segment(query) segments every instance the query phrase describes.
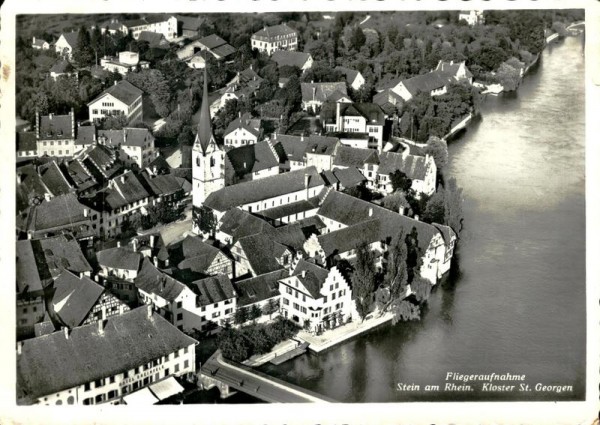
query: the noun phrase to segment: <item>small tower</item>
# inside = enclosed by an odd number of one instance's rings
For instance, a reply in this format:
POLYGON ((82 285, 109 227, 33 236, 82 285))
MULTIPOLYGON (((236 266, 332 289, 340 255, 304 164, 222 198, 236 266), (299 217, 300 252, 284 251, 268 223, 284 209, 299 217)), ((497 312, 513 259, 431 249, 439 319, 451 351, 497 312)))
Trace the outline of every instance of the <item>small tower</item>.
POLYGON ((194 208, 201 208, 208 196, 212 193, 225 186, 224 173, 224 150, 217 144, 213 134, 209 106, 206 66, 204 69, 204 80, 203 95, 200 114, 200 119, 197 133, 192 150, 193 204, 194 208))

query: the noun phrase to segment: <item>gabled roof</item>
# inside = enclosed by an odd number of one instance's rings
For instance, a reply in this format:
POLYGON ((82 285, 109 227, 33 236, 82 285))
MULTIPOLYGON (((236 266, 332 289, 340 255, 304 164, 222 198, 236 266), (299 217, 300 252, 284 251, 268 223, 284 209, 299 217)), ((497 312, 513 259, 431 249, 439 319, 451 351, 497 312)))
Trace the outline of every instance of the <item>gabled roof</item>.
POLYGON ((204 19, 198 16, 196 17, 192 17, 180 15, 175 16, 179 22, 182 22, 182 29, 185 30, 197 31, 200 27, 204 19))
POLYGON ((86 383, 127 371, 197 343, 197 341, 187 336, 154 312, 148 317, 148 307, 143 307, 106 319, 102 333, 96 324, 86 325, 72 329, 67 339, 62 331, 24 341, 21 354, 17 358, 17 398, 31 400, 82 385, 86 383))
POLYGON ((318 197, 314 197, 307 200, 302 200, 283 204, 256 212, 256 215, 266 218, 270 220, 275 220, 295 214, 311 210, 317 208, 319 199, 318 197))
POLYGON ((377 151, 372 149, 363 149, 346 146, 340 146, 333 161, 334 166, 350 167, 363 168, 364 164, 379 164, 379 159, 377 151))
POLYGON ((324 102, 328 100, 335 92, 339 92, 346 96, 347 94, 346 82, 329 82, 325 83, 301 83, 302 101, 305 102, 313 101, 324 102))
POLYGON ((305 153, 310 154, 327 155, 331 156, 335 154, 340 145, 339 139, 336 137, 323 136, 315 135, 311 135, 308 139, 305 153))
POLYGON ((209 305, 230 299, 235 298, 236 294, 233 285, 227 276, 222 274, 212 276, 204 279, 198 280, 190 284, 190 288, 198 295, 197 300, 197 304, 200 306, 205 306, 209 305))
POLYGON ((252 37, 265 37, 269 38, 283 35, 287 35, 298 34, 295 30, 289 27, 285 23, 277 25, 268 27, 264 27, 264 28, 254 33, 252 37))
POLYGON ((105 289, 101 286, 85 276, 79 277, 68 271, 63 271, 54 281, 55 292, 52 298, 52 303, 54 311, 65 326, 72 328, 82 324, 100 298, 105 289))
POLYGON ((186 286, 180 282, 157 269, 148 258, 144 258, 142 262, 142 266, 137 276, 134 280, 134 283, 137 288, 151 294, 155 294, 169 302, 173 302, 186 288, 186 286))
MULTIPOLYGON (((275 241, 287 247, 291 248, 296 251, 301 251, 306 240, 306 236, 304 234, 302 230, 302 226, 297 223, 293 223, 287 225, 278 227, 267 233, 275 240, 275 241)), ((313 208, 317 207, 315 205, 313 208)))
POLYGON ((217 58, 224 58, 235 53, 236 49, 232 46, 228 44, 224 44, 217 47, 210 49, 211 54, 217 58))
POLYGON ((244 129, 256 137, 259 137, 260 133, 261 119, 259 118, 252 118, 250 114, 247 113, 232 121, 227 127, 224 133, 224 137, 230 134, 230 133, 239 129, 244 129))
MULTIPOLYGON (((259 82, 263 80, 263 78, 255 72, 252 68, 249 67, 238 73, 240 74, 239 75, 238 79, 237 77, 239 84, 245 84, 251 81, 259 81, 259 82)), ((229 85, 231 82, 227 84, 229 85)))
POLYGON ((63 195, 71 192, 72 188, 64 176, 62 171, 56 161, 53 160, 39 166, 39 173, 44 184, 54 195, 63 195))
POLYGON ((227 43, 224 39, 215 34, 211 34, 211 35, 206 36, 196 41, 209 49, 213 49, 219 46, 223 45, 227 43))
POLYGON ((32 46, 36 46, 42 48, 45 43, 49 43, 48 42, 42 39, 33 37, 35 38, 34 39, 32 42, 32 46))
POLYGON ((37 151, 37 146, 36 135, 34 131, 29 131, 25 132, 16 132, 16 152, 25 151, 37 151))
POLYGON ((238 294, 237 305, 241 307, 259 302, 279 296, 278 281, 279 280, 288 276, 289 272, 285 269, 281 269, 270 273, 267 273, 239 281, 234 284, 237 294, 238 294))
POLYGON ((158 196, 165 196, 177 193, 189 193, 192 189, 192 185, 184 178, 169 174, 162 174, 150 176, 145 171, 141 173, 141 177, 144 178, 153 195, 158 196))
POLYGON ((279 159, 273 151, 267 141, 263 141, 253 144, 234 148, 227 152, 227 158, 234 170, 235 174, 241 177, 249 173, 257 172, 279 166, 279 159))
POLYGON ((323 284, 329 275, 329 271, 305 260, 301 259, 293 271, 293 275, 303 284, 313 298, 317 299, 321 297, 320 291, 323 284))
POLYGON ((94 143, 96 139, 96 129, 95 125, 91 125, 87 126, 78 126, 76 130, 76 144, 81 145, 89 145, 94 143))
POLYGON ((74 49, 77 45, 78 38, 79 34, 79 31, 73 31, 75 32, 62 33, 61 35, 65 40, 69 46, 70 46, 74 49))
POLYGON ((308 188, 317 187, 325 183, 313 165, 305 169, 297 170, 256 180, 245 182, 222 188, 210 194, 205 201, 205 206, 218 211, 225 211, 231 208, 244 205, 250 203, 269 199, 290 193, 300 191, 306 188, 306 180, 308 180, 308 188))
POLYGON ((105 195, 106 203, 113 209, 150 197, 150 193, 146 183, 141 176, 130 170, 120 175, 115 177, 111 180, 109 188, 106 189, 105 195))
POLYGON ((447 79, 456 78, 457 74, 461 66, 465 66, 465 77, 469 78, 473 76, 472 74, 466 66, 465 61, 461 62, 445 61, 440 60, 435 70, 441 72, 447 79))
POLYGON ((249 213, 238 208, 230 208, 224 215, 221 220, 219 230, 221 232, 232 236, 234 244, 239 239, 243 237, 255 234, 260 233, 267 229, 272 229, 271 225, 265 221, 249 213))
POLYGON ((348 84, 352 84, 357 77, 360 73, 359 71, 344 67, 340 66, 336 66, 335 70, 341 72, 346 78, 346 80, 348 84))
POLYGON ((363 245, 373 243, 381 240, 381 228, 379 219, 374 219, 357 223, 341 229, 326 233, 317 237, 321 247, 324 252, 326 257, 356 249, 363 245))
POLYGON ((180 270, 189 269, 200 274, 206 272, 214 260, 221 252, 219 249, 204 242, 198 236, 187 236, 183 241, 177 244, 181 247, 181 254, 183 259, 177 266, 180 270))
POLYGON ((91 225, 91 216, 95 211, 90 211, 87 218, 84 212, 86 207, 79 202, 76 195, 72 193, 59 195, 32 207, 29 214, 27 224, 27 230, 33 232, 44 231, 56 228, 68 228, 74 231, 78 229, 80 225, 91 225))
POLYGON ((449 84, 448 79, 440 72, 434 71, 407 79, 402 81, 405 88, 414 96, 420 92, 428 93, 441 88, 449 84))
POLYGON ((163 34, 154 32, 146 31, 141 31, 138 36, 138 41, 145 41, 149 43, 149 48, 159 48, 168 47, 169 45, 168 41, 165 38, 163 34))
POLYGON ((289 161, 297 161, 302 162, 308 145, 308 139, 298 136, 278 134, 275 134, 273 138, 272 137, 273 142, 278 142, 283 148, 285 155, 289 161))
POLYGON ((142 255, 138 252, 134 252, 126 247, 115 247, 96 252, 96 254, 98 265, 110 268, 138 271, 142 257, 142 255))
POLYGON ((242 237, 238 242, 242 249, 254 273, 258 275, 275 271, 283 267, 275 260, 286 252, 286 246, 274 241, 269 235, 263 233, 242 237))
POLYGON ((44 115, 40 117, 39 130, 39 140, 66 139, 74 139, 75 137, 74 131, 75 123, 75 118, 72 114, 60 115, 48 114, 50 115, 44 115))
POLYGON ((350 188, 359 185, 367 180, 363 174, 355 167, 350 167, 346 168, 334 168, 332 172, 337 179, 344 188, 350 188))
POLYGON ((277 63, 278 67, 287 66, 295 66, 301 69, 312 56, 308 53, 300 52, 284 50, 278 50, 273 53, 271 57, 272 60, 277 63))
POLYGON ((376 94, 373 98, 373 103, 374 103, 380 106, 383 106, 389 103, 390 104, 395 105, 403 103, 404 99, 390 88, 388 88, 376 94))
POLYGON ((96 102, 105 95, 109 94, 121 101, 127 105, 132 105, 144 92, 126 80, 121 80, 115 84, 107 89, 103 92, 91 102, 87 104, 90 105, 96 102))
POLYGON ((410 180, 424 180, 426 176, 428 167, 427 162, 425 157, 412 155, 407 155, 404 157, 401 153, 387 152, 383 152, 379 155, 380 161, 380 165, 378 170, 378 174, 391 174, 398 170, 402 171, 410 180))
POLYGON ((103 138, 102 142, 107 146, 112 147, 128 146, 143 147, 148 143, 152 143, 155 139, 151 132, 145 128, 125 128, 118 130, 98 130, 98 139, 103 138))

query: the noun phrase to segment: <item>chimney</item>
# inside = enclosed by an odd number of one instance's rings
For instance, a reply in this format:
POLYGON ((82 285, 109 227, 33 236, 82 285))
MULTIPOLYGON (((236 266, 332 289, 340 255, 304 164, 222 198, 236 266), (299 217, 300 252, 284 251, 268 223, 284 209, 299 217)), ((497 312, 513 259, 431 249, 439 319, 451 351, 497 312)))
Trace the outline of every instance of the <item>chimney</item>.
POLYGON ((400 215, 404 215, 405 211, 405 207, 404 206, 400 206, 399 209, 399 213, 400 215))
POLYGON ((118 85, 117 84, 117 81, 114 81, 114 86, 118 85))
POLYGON ((122 175, 120 178, 121 183, 124 184, 125 182, 125 175, 122 175))
POLYGON ((312 87, 312 100, 315 101, 316 91, 316 87, 312 87))
POLYGON ((63 327, 63 331, 65 338, 66 339, 68 340, 70 335, 70 331, 68 327, 64 326, 66 327, 63 327))
MULTIPOLYGON (((100 319, 102 320, 98 320, 98 333, 102 335, 103 333, 104 335, 104 319, 100 319)), ((104 315, 104 312, 103 313, 104 315)))
POLYGON ((301 272, 302 278, 304 278, 306 277, 306 270, 302 270, 302 274, 301 272))
POLYGON ((45 193, 44 194, 45 201, 50 201, 51 197, 50 193, 47 192, 45 193))
POLYGON ((125 308, 124 304, 120 304, 119 309, 119 314, 123 314, 125 312, 125 308))
POLYGON ((152 308, 152 304, 148 304, 147 307, 147 317, 150 318, 152 317, 153 310, 152 308))
POLYGON ((247 168, 247 164, 244 160, 243 164, 243 168, 246 169, 247 168))
MULTIPOLYGON (((22 341, 18 341, 17 344, 17 355, 21 355, 22 351, 22 345, 23 345, 22 341)), ((35 37, 34 40, 35 42, 35 37)))
POLYGON ((415 214, 414 217, 415 220, 419 221, 419 215, 417 214, 415 214))
POLYGON ((36 39, 34 35, 33 39, 33 43, 35 43, 36 39))
POLYGON ((138 245, 138 241, 137 238, 135 238, 131 241, 133 252, 137 252, 138 245))
POLYGON ((150 235, 149 239, 150 247, 153 248, 155 247, 155 238, 158 236, 154 235, 150 235))
POLYGON ((158 268, 158 261, 157 256, 154 256, 153 258, 153 262, 156 268, 157 266, 158 268))
POLYGON ((52 120, 53 116, 53 113, 49 113, 49 120, 52 120))
POLYGON ((97 282, 99 282, 99 276, 97 273, 94 277, 94 281, 97 282))
POLYGON ((83 213, 84 217, 88 218, 87 217, 89 216, 89 210, 88 208, 84 208, 83 213))
POLYGON ((250 70, 253 70, 253 64, 250 64, 250 70))
POLYGON ((308 189, 310 180, 310 175, 307 173, 305 173, 305 188, 308 189))
POLYGON ((39 115, 39 111, 36 107, 35 118, 35 125, 36 139, 40 140, 40 134, 39 123, 40 119, 39 115))
POLYGON ((16 176, 17 180, 17 184, 21 184, 22 182, 22 175, 19 171, 16 176))
POLYGON ((119 241, 117 241, 117 247, 121 247, 121 242, 119 241))
POLYGON ((341 132, 343 132, 343 129, 341 123, 341 116, 340 118, 341 112, 341 106, 340 102, 336 102, 336 131, 341 132))
POLYGON ((71 122, 71 128, 72 132, 71 134, 74 139, 75 137, 75 121, 74 108, 71 108, 70 112, 71 122))
POLYGON ((107 312, 106 305, 102 305, 101 310, 101 321, 105 320, 107 317, 107 312))
POLYGON ((372 217, 373 215, 373 208, 371 207, 369 207, 369 212, 368 210, 369 217, 372 217))

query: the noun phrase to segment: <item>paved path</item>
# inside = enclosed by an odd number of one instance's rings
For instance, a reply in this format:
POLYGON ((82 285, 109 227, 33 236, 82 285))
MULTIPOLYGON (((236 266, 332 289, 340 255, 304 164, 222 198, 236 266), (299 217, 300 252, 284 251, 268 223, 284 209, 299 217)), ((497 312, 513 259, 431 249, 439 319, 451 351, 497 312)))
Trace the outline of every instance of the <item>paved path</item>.
POLYGON ((334 400, 258 372, 250 370, 242 365, 238 365, 232 362, 224 360, 220 350, 217 350, 207 361, 201 368, 201 373, 228 385, 233 389, 241 391, 267 402, 276 403, 319 403, 336 402, 334 400))

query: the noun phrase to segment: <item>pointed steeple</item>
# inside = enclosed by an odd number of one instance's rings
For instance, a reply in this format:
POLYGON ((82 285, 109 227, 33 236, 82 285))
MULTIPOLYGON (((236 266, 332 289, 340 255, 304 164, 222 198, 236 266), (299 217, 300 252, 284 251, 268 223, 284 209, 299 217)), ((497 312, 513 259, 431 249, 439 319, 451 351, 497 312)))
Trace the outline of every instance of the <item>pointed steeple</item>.
POLYGON ((205 63, 204 71, 203 94, 200 115, 200 119, 198 125, 198 129, 196 139, 196 143, 200 144, 203 153, 205 153, 207 148, 210 143, 211 139, 215 139, 212 132, 211 118, 210 115, 208 93, 206 62, 205 63))

